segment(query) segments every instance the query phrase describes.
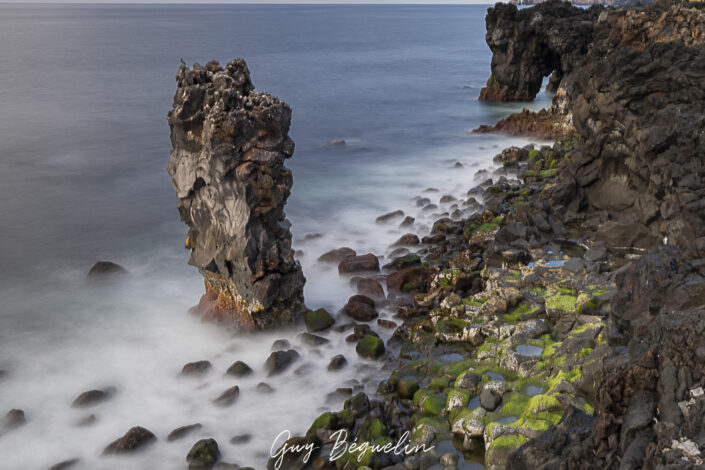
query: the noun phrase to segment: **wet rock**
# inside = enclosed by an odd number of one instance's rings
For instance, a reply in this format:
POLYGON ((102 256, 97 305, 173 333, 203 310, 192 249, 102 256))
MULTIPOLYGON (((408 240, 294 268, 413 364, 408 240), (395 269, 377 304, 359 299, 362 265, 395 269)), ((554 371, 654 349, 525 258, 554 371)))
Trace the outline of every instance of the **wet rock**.
POLYGON ((392 221, 392 220, 404 217, 404 212, 400 210, 397 210, 380 216, 376 218, 375 222, 378 224, 384 224, 392 221))
POLYGON ((395 242, 391 246, 395 247, 396 246, 417 246, 420 242, 420 238, 415 234, 410 233, 403 235, 395 242))
POLYGON ((370 321, 378 317, 379 315, 375 308, 375 301, 368 297, 363 295, 353 295, 348 301, 342 310, 345 314, 358 321, 370 321))
POLYGON ((415 222, 415 218, 410 216, 408 216, 400 223, 399 228, 405 228, 413 226, 414 222, 415 222))
POLYGON ((51 466, 48 470, 67 470, 74 467, 80 462, 80 459, 76 458, 75 458, 63 461, 51 466))
POLYGON ((306 326, 309 331, 321 331, 327 329, 332 326, 335 322, 334 318, 323 308, 320 308, 316 310, 310 310, 306 313, 304 318, 306 326))
POLYGON ((397 393, 400 399, 411 399, 420 387, 418 382, 414 378, 408 377, 400 378, 397 384, 397 393))
POLYGON ((28 423, 27 422, 24 411, 20 409, 11 409, 6 415, 2 422, 2 426, 0 426, 0 430, 5 431, 12 430, 20 427, 28 423))
POLYGON ((189 470, 208 470, 214 467, 217 462, 221 457, 217 442, 213 439, 202 439, 195 443, 187 455, 186 458, 189 470))
POLYGON ((75 408, 82 408, 94 406, 107 400, 115 394, 116 390, 114 387, 109 387, 103 390, 90 390, 82 393, 76 397, 71 406, 75 408))
POLYGON ((89 271, 87 276, 89 280, 99 280, 117 279, 123 277, 128 274, 128 271, 118 264, 108 261, 99 261, 93 265, 89 271))
POLYGON ((229 442, 234 445, 238 445, 245 444, 251 441, 253 435, 249 434, 240 434, 242 435, 233 436, 230 440, 229 442))
POLYGON ((280 374, 290 367, 295 362, 300 359, 300 355, 294 350, 290 349, 285 351, 276 351, 271 353, 265 364, 265 368, 268 372, 269 376, 280 374))
POLYGON ((317 261, 323 263, 334 264, 338 264, 345 259, 350 257, 354 257, 358 254, 353 249, 346 247, 342 247, 344 248, 334 249, 325 253, 319 257, 317 261))
POLYGON ((142 427, 137 426, 132 428, 123 436, 114 441, 105 448, 102 454, 104 456, 114 454, 132 454, 144 450, 157 441, 156 436, 148 430, 142 427))
POLYGON ((202 426, 200 423, 193 424, 179 427, 171 431, 167 437, 167 442, 172 442, 183 438, 196 431, 201 430, 202 426))
POLYGON ((396 328, 397 324, 393 321, 384 319, 378 319, 377 322, 378 325, 384 328, 391 329, 396 328))
POLYGON ((356 289, 359 294, 365 295, 377 298, 384 298, 384 291, 382 286, 379 282, 374 279, 359 277, 353 277, 350 282, 351 286, 356 289))
POLYGON ((344 355, 340 354, 333 357, 330 362, 327 368, 330 371, 336 371, 341 369, 347 366, 348 362, 344 355))
POLYGON ((253 369, 242 361, 237 361, 231 365, 226 372, 226 374, 231 376, 238 377, 242 377, 247 376, 253 373, 253 369))
POLYGON ((239 396, 240 392, 238 385, 231 387, 226 390, 219 396, 213 401, 216 405, 225 407, 234 404, 239 396))
POLYGON ((275 389, 268 384, 264 382, 260 382, 257 386, 257 391, 261 393, 273 393, 275 389))
POLYGON ((429 270, 426 267, 418 266, 405 269, 392 273, 387 276, 387 288, 389 292, 406 292, 423 291, 427 283, 429 270))
POLYGON ((93 414, 91 414, 84 417, 83 417, 76 422, 76 426, 80 427, 84 427, 93 425, 97 420, 96 416, 93 414))
POLYGON ((356 351, 360 357, 371 359, 376 359, 382 355, 385 351, 384 342, 378 337, 371 335, 365 335, 357 344, 356 351))
POLYGON ((272 351, 285 350, 290 348, 290 342, 286 339, 280 339, 274 341, 271 348, 272 351))
POLYGON ((205 278, 206 292, 194 311, 202 317, 246 331, 268 329, 294 323, 305 311, 303 296, 304 277, 291 245, 290 223, 285 218, 284 209, 293 181, 291 173, 284 165, 284 161, 293 155, 294 144, 288 135, 292 111, 287 104, 271 95, 254 91, 246 63, 240 58, 223 66, 214 60, 203 67, 197 64, 190 69, 182 63, 176 76, 177 87, 172 108, 168 115, 172 146, 168 168, 177 197, 177 205, 182 219, 190 229, 184 245, 192 252, 188 263, 198 268, 205 278))
POLYGON ((303 333, 298 336, 300 340, 303 344, 314 347, 320 346, 326 344, 331 341, 320 336, 309 333, 303 333))
POLYGON ((369 271, 374 272, 379 272, 379 259, 373 254, 369 253, 364 255, 344 258, 339 264, 338 267, 339 274, 344 274, 369 271))
POLYGON ((202 360, 185 364, 182 369, 180 373, 181 376, 187 376, 194 377, 203 376, 209 372, 213 368, 210 362, 206 360, 202 360))
POLYGON ((489 389, 484 389, 480 394, 480 401, 481 405, 485 410, 490 411, 494 411, 501 404, 502 400, 501 396, 494 391, 489 389))

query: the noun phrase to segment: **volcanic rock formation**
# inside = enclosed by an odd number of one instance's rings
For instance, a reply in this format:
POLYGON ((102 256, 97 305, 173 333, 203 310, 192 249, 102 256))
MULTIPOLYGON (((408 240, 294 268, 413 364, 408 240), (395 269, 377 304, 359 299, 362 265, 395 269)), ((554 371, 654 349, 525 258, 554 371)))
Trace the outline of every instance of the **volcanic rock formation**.
POLYGON ((205 67, 195 64, 191 70, 182 63, 176 76, 178 86, 168 120, 171 130, 172 149, 168 167, 178 199, 178 207, 182 220, 190 227, 185 245, 191 252, 189 264, 196 266, 205 278, 206 293, 196 309, 204 317, 248 331, 266 329, 294 322, 304 311, 303 295, 304 275, 291 247, 290 223, 285 217, 284 206, 292 185, 292 176, 283 161, 293 155, 294 143, 287 135, 290 126, 291 110, 287 104, 272 95, 255 92, 246 63, 241 59, 231 61, 224 69, 217 61, 209 62, 205 67))

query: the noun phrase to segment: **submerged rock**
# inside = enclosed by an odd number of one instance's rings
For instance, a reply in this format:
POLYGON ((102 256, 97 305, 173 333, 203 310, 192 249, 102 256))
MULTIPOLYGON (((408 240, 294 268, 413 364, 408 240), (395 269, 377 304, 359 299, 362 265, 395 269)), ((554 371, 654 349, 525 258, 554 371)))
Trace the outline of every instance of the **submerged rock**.
POLYGON ((294 144, 288 135, 292 110, 284 102, 268 94, 255 92, 246 63, 239 58, 223 67, 213 60, 204 67, 196 64, 190 69, 182 64, 177 74, 177 89, 168 119, 171 131, 172 148, 168 168, 177 195, 180 217, 190 227, 185 246, 192 251, 189 263, 199 268, 205 279, 206 293, 195 310, 204 318, 218 321, 246 331, 260 330, 292 323, 304 314, 303 291, 304 277, 299 263, 294 259, 288 222, 285 218, 284 207, 292 185, 292 173, 282 163, 293 154, 294 144))
POLYGON ((48 470, 67 470, 74 467, 76 465, 80 462, 80 459, 76 458, 71 458, 73 459, 66 460, 58 463, 51 466, 48 470))
POLYGON ((1 424, 0 428, 0 432, 12 430, 20 427, 27 424, 27 420, 24 411, 20 409, 11 409, 6 415, 1 424))
POLYGON ((167 437, 167 442, 172 442, 183 438, 192 433, 201 429, 202 425, 200 423, 196 423, 190 425, 182 426, 171 431, 167 437))
POLYGON ((253 373, 252 368, 242 361, 237 361, 231 365, 226 372, 226 374, 236 377, 242 377, 247 376, 253 373))
POLYGON ((90 280, 104 280, 120 278, 128 274, 128 271, 118 264, 108 261, 97 261, 91 268, 88 273, 87 278, 90 280))
POLYGON ((90 390, 82 393, 73 401, 71 406, 76 408, 89 407, 96 405, 105 401, 112 397, 117 390, 113 387, 109 387, 103 390, 90 390))
POLYGON ((226 390, 219 396, 214 400, 214 403, 219 406, 229 406, 233 404, 238 399, 240 392, 238 385, 231 387, 226 390))
POLYGON ((150 431, 140 426, 137 426, 132 428, 123 436, 114 441, 105 448, 102 454, 104 456, 114 454, 132 454, 145 449, 156 442, 157 440, 156 436, 150 431))

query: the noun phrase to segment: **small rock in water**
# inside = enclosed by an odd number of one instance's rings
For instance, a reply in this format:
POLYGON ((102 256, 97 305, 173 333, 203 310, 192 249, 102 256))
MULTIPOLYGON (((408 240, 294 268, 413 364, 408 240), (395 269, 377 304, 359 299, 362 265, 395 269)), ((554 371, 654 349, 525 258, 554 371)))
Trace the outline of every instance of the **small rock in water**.
POLYGON ((392 247, 401 246, 415 246, 419 244, 420 240, 418 236, 412 233, 408 233, 400 237, 396 242, 391 245, 392 247))
POLYGON ((415 221, 415 218, 410 216, 406 216, 404 220, 400 223, 399 227, 401 228, 412 227, 415 221))
POLYGON ((299 335, 299 338, 302 343, 306 345, 316 347, 330 342, 328 339, 309 333, 304 332, 299 335))
POLYGON ((307 234, 304 236, 304 240, 311 240, 318 239, 323 237, 323 234, 319 233, 310 233, 312 234, 307 234))
POLYGON ((242 361, 237 361, 231 365, 226 372, 226 374, 231 376, 238 377, 242 377, 247 376, 253 373, 252 368, 242 361))
POLYGON ((355 295, 351 297, 343 308, 343 312, 347 315, 358 321, 369 321, 378 317, 379 315, 375 308, 375 302, 370 298, 363 295, 355 295))
POLYGON ((368 271, 379 272, 379 261, 375 254, 369 253, 368 254, 346 258, 341 261, 338 266, 339 274, 351 273, 368 271))
POLYGON ((333 357, 330 362, 327 368, 330 371, 336 371, 341 369, 346 366, 348 362, 344 355, 340 354, 333 357))
POLYGON ((205 439, 197 441, 188 453, 186 458, 189 470, 208 470, 214 467, 216 463, 220 460, 221 456, 217 442, 213 438, 205 439))
POLYGON ((139 426, 137 426, 132 428, 123 436, 114 441, 105 448, 102 455, 121 454, 131 454, 143 450, 157 441, 156 437, 151 431, 139 426))
POLYGON ((391 220, 404 217, 404 212, 400 210, 395 210, 397 211, 390 212, 380 216, 376 218, 375 222, 378 224, 383 224, 391 221, 391 220))
POLYGON ((360 357, 371 359, 376 359, 382 355, 385 351, 384 342, 378 337, 371 335, 365 335, 357 344, 356 351, 360 357))
POLYGON ((294 350, 290 349, 285 351, 276 351, 270 354, 269 358, 265 361, 265 368, 268 372, 270 376, 282 373, 284 371, 294 362, 300 359, 300 355, 294 350))
POLYGON ((439 207, 435 204, 429 204, 422 208, 423 212, 428 212, 439 209, 437 208, 439 207))
POLYGON ((257 386, 257 391, 261 393, 273 393, 275 389, 268 384, 264 382, 260 382, 257 386))
POLYGON ((419 207, 423 207, 431 203, 431 202, 430 198, 423 197, 416 200, 416 206, 419 207))
POLYGON ((461 162, 457 161, 456 161, 454 165, 455 168, 463 168, 463 164, 461 162))
POLYGON ((346 399, 351 396, 353 392, 352 388, 348 387, 341 387, 343 388, 338 388, 334 391, 327 394, 326 399, 327 402, 334 402, 346 399))
POLYGON ((351 279, 350 284, 358 293, 371 296, 380 298, 384 297, 384 291, 382 285, 377 281, 373 279, 356 276, 351 279))
POLYGON ((336 146, 345 146, 346 144, 346 140, 342 139, 339 140, 326 142, 326 145, 335 147, 336 146))
POLYGON ((202 376, 209 372, 212 367, 210 362, 206 360, 202 360, 185 364, 182 369, 180 373, 181 376, 202 376))
POLYGON ((456 198, 451 195, 445 195, 441 197, 439 202, 445 204, 445 203, 449 203, 457 200, 456 198))
POLYGON ((275 340, 272 345, 271 350, 274 351, 285 350, 290 348, 290 344, 288 340, 286 339, 278 339, 280 340, 275 340))
POLYGON ((397 325, 394 321, 382 319, 377 319, 377 324, 384 328, 386 328, 391 329, 396 327, 397 325))
POLYGON ((409 249, 401 247, 402 248, 397 248, 393 250, 393 251, 389 253, 389 258, 392 259, 399 258, 407 255, 410 253, 409 249))
POLYGON ((11 409, 6 415, 2 423, 1 429, 6 430, 12 430, 27 424, 26 416, 23 410, 19 409, 11 409))
POLYGON ((318 262, 325 263, 336 264, 349 257, 354 257, 358 254, 352 249, 347 247, 343 247, 338 249, 334 249, 323 254, 317 259, 318 262))
POLYGON ((80 459, 76 458, 75 458, 63 461, 51 466, 48 470, 67 470, 73 467, 80 462, 80 459))
POLYGON ((422 192, 427 193, 434 193, 440 191, 437 188, 429 187, 422 192))
POLYGON ((326 329, 332 326, 335 321, 328 311, 322 308, 315 310, 310 310, 306 312, 304 319, 306 326, 309 331, 321 331, 326 329))
POLYGON ((214 403, 219 406, 230 406, 236 401, 239 396, 240 391, 239 387, 236 385, 229 388, 222 393, 219 397, 214 400, 214 403))
POLYGON ((231 438, 229 442, 234 445, 245 444, 251 441, 253 435, 249 434, 241 434, 243 435, 238 435, 231 438))
POLYGON ((114 387, 108 387, 103 390, 90 390, 82 393, 73 401, 71 406, 75 408, 84 407, 89 407, 94 406, 112 397, 116 390, 114 387))
POLYGON ((88 273, 87 278, 91 280, 102 280, 113 279, 125 276, 129 272, 121 266, 115 263, 108 261, 100 261, 95 263, 88 273))
POLYGON ((167 441, 170 442, 180 439, 202 428, 202 426, 199 422, 194 424, 179 427, 170 432, 167 437, 167 441))
POLYGON ((493 411, 502 403, 502 398, 495 392, 492 390, 486 389, 481 392, 480 397, 480 401, 481 405, 485 410, 489 411, 493 411))
POLYGON ((94 414, 90 414, 90 415, 85 416, 76 422, 76 426, 80 427, 84 427, 93 425, 97 420, 97 418, 94 414))
POLYGON ((5 370, 0 369, 0 380, 2 380, 6 375, 7 377, 8 372, 5 370))

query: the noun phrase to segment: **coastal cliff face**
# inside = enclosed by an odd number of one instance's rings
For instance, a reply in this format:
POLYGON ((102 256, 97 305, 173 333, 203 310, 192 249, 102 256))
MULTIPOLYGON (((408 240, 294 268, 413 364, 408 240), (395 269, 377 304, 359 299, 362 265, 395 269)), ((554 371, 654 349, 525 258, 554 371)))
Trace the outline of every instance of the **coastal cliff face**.
POLYGON ((492 77, 480 98, 500 100, 533 99, 542 78, 554 70, 562 78, 551 109, 542 115, 528 112, 511 116, 494 127, 479 130, 532 130, 539 124, 556 136, 566 135, 565 126, 571 126, 579 139, 579 148, 568 160, 559 184, 561 197, 571 212, 589 210, 598 215, 599 237, 612 244, 645 248, 660 240, 683 247, 691 240, 705 234, 705 225, 700 215, 705 207, 705 195, 702 190, 704 139, 702 110, 705 69, 703 61, 704 21, 701 11, 675 3, 613 10, 573 8, 561 2, 547 2, 533 8, 517 11, 515 6, 499 4, 489 10, 487 17, 487 40, 493 52, 492 77))
POLYGON ((485 87, 481 92, 480 99, 490 101, 532 101, 540 90, 543 78, 555 72, 554 83, 560 81, 563 76, 572 72, 576 63, 586 54, 592 39, 595 22, 602 9, 598 7, 587 9, 578 8, 558 0, 538 4, 534 8, 519 10, 515 5, 498 3, 494 8, 490 8, 486 17, 486 41, 493 54, 491 66, 492 74, 485 87))
POLYGON ((303 294, 304 276, 291 247, 291 232, 283 210, 292 185, 292 174, 284 165, 284 161, 293 155, 294 143, 288 136, 292 111, 286 103, 269 94, 255 92, 246 63, 239 58, 223 67, 213 60, 204 67, 197 64, 191 69, 182 64, 176 76, 177 86, 173 107, 168 116, 172 145, 168 168, 178 200, 180 218, 190 227, 184 246, 192 251, 189 263, 199 268, 205 279, 206 292, 196 310, 204 317, 249 331, 271 328, 294 322, 304 311, 303 294))

